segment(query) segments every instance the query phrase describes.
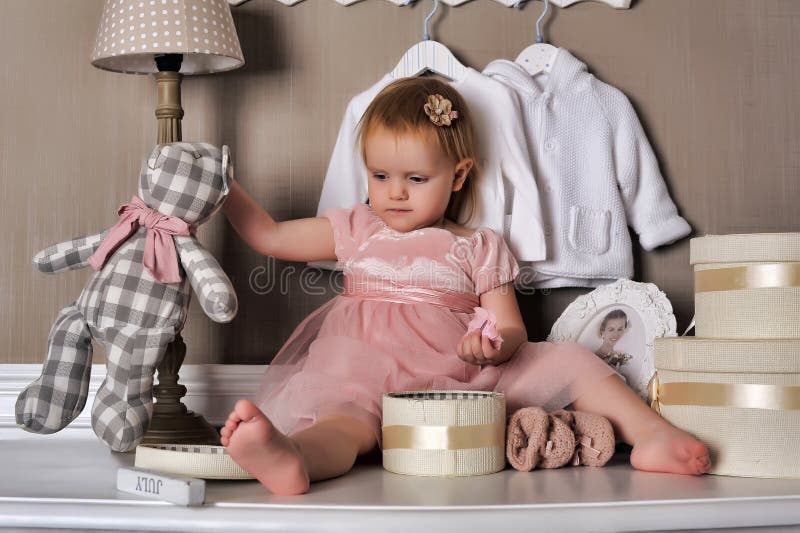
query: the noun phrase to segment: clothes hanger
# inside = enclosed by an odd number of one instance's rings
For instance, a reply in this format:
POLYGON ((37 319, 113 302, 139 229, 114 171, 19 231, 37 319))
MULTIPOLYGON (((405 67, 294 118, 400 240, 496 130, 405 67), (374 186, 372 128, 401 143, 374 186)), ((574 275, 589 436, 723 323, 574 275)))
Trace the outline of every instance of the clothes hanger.
MULTIPOLYGON (((618 9, 626 9, 630 8, 632 0, 594 0, 618 9)), ((559 7, 567 7, 575 3, 583 1, 584 0, 550 0, 553 4, 559 7)), ((517 7, 526 0, 494 0, 508 7, 517 7)), ((441 0, 451 6, 457 6, 465 3, 471 0, 441 0)), ((391 0, 396 3, 403 0, 391 0)))
MULTIPOLYGON (((629 9, 631 4, 631 0, 596 0, 617 9, 629 9)), ((567 7, 583 0, 550 0, 557 6, 562 7, 567 7)))
MULTIPOLYGON (((626 9, 630 8, 631 0, 595 0, 618 9, 626 9)), ((553 4, 560 7, 567 7, 582 0, 552 0, 553 4)), ((508 7, 516 7, 520 2, 520 0, 495 0, 508 7)), ((471 0, 441 0, 451 6, 458 6, 471 0)), ((390 2, 399 6, 404 6, 410 4, 412 0, 389 0, 390 2)), ((240 6, 249 0, 228 0, 228 3, 233 6, 240 6)), ((355 3, 361 0, 335 0, 340 4, 347 6, 355 3)), ((303 0, 278 0, 283 4, 291 6, 298 3, 303 0)))
POLYGON ((555 61, 559 49, 552 45, 543 42, 543 39, 540 26, 549 9, 549 4, 550 0, 544 0, 545 7, 543 12, 536 23, 536 43, 524 49, 516 58, 515 62, 520 65, 532 76, 542 72, 549 73, 555 61))
MULTIPOLYGON (((417 76, 429 71, 452 80, 462 80, 468 71, 467 67, 457 60, 451 51, 444 45, 430 39, 429 28, 429 22, 439 8, 439 0, 434 0, 434 7, 423 23, 423 40, 407 50, 390 74, 394 79, 417 76)), ((405 5, 409 4, 411 0, 406 0, 405 5)))

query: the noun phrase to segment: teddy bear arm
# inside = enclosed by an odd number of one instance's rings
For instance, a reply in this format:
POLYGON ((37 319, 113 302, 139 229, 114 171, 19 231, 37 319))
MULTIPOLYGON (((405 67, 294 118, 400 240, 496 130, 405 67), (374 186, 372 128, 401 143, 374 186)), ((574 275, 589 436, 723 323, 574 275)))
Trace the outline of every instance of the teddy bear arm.
POLYGON ((107 234, 108 230, 100 233, 79 237, 50 246, 38 252, 33 259, 34 266, 40 273, 56 273, 83 268, 88 265, 88 260, 100 245, 107 234))
POLYGON ((237 297, 230 280, 214 257, 192 236, 176 236, 175 240, 180 259, 191 285, 197 296, 202 309, 212 320, 223 323, 231 321, 236 315, 238 308, 237 297))

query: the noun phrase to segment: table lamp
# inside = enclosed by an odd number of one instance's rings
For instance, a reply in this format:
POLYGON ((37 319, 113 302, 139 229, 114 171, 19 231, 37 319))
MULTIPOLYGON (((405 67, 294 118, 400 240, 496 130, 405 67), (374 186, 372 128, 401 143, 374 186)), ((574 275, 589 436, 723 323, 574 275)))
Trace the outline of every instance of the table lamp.
MULTIPOLYGON (((90 63, 101 69, 124 73, 155 74, 158 100, 155 112, 157 123, 157 144, 182 141, 181 120, 184 114, 181 104, 180 84, 183 74, 206 74, 236 69, 245 63, 228 3, 224 0, 106 0, 104 6, 90 63)), ((188 390, 178 383, 178 371, 186 354, 186 346, 179 334, 169 347, 158 369, 158 382, 154 388, 155 403, 151 424, 141 443, 159 444, 172 443, 219 444, 219 435, 202 416, 187 410, 180 400, 188 390)))

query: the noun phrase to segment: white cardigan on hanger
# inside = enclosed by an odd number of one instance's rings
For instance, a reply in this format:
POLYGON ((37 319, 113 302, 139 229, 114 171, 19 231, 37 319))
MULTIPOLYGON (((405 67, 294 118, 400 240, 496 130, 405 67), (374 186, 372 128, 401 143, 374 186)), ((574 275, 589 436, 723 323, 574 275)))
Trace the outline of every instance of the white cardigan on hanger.
POLYGON ((586 65, 562 48, 558 52, 550 74, 542 73, 533 78, 518 64, 505 60, 492 61, 483 72, 513 89, 519 95, 534 169, 538 182, 547 239, 547 260, 531 264, 535 272, 534 287, 596 286, 633 275, 633 261, 628 224, 638 233, 641 246, 648 251, 688 235, 691 231, 689 224, 679 216, 659 170, 658 163, 632 106, 621 91, 598 80, 587 72, 586 65))
MULTIPOLYGON (((474 125, 478 136, 482 171, 476 186, 476 211, 468 226, 475 228, 489 227, 505 237, 518 260, 537 261, 545 258, 545 244, 539 195, 531 168, 531 160, 519 111, 519 103, 515 94, 502 84, 469 67, 464 78, 449 83, 464 97, 474 118, 474 125), (513 206, 511 202, 509 191, 513 191, 513 206)), ((382 89, 394 80, 388 73, 377 83, 352 99, 347 107, 325 178, 317 212, 319 217, 330 207, 350 207, 367 201, 367 173, 356 138, 356 127, 369 104, 382 89)), ((335 269, 335 262, 321 261, 308 264, 329 269, 335 269)))

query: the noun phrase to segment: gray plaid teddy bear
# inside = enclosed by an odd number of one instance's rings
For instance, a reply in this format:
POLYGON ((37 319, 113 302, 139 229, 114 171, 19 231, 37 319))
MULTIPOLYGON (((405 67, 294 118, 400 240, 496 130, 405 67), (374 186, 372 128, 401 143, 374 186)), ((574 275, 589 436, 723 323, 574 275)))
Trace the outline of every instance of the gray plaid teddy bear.
POLYGON ((87 396, 91 368, 92 338, 106 345, 108 374, 98 390, 92 409, 92 425, 95 433, 115 451, 130 451, 140 442, 149 425, 153 410, 153 377, 168 345, 184 327, 192 288, 197 293, 203 311, 215 322, 230 322, 238 311, 234 288, 218 263, 194 236, 194 230, 213 215, 226 198, 232 176, 228 147, 218 148, 209 144, 181 142, 156 146, 141 169, 139 196, 119 208, 120 219, 111 230, 50 246, 33 257, 35 266, 40 272, 55 273, 91 265, 96 271, 76 301, 60 311, 48 337, 48 350, 41 376, 21 392, 16 403, 16 423, 29 432, 48 434, 64 429, 83 410, 87 396))

